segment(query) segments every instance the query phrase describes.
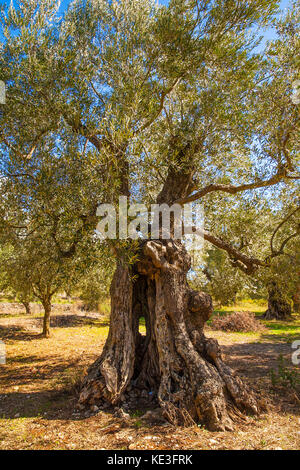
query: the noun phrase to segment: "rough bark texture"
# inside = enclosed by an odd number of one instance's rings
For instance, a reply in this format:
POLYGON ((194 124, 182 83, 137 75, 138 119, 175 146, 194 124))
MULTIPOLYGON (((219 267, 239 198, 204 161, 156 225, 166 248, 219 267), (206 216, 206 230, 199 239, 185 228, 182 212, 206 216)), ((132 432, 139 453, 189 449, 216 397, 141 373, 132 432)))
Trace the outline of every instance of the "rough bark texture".
POLYGON ((44 309, 43 326, 42 336, 46 337, 44 338, 49 338, 50 336, 50 326, 51 306, 51 300, 50 302, 47 298, 46 300, 43 300, 42 303, 44 309))
POLYGON ((234 418, 241 415, 240 411, 255 414, 260 410, 255 397, 223 362, 217 341, 204 337, 203 328, 212 311, 212 303, 209 295, 191 290, 186 282, 186 275, 190 267, 190 257, 181 243, 171 240, 152 240, 144 242, 141 248, 140 260, 131 273, 128 266, 119 264, 115 273, 111 288, 112 309, 109 335, 101 357, 91 366, 83 383, 79 401, 81 405, 116 405, 129 404, 141 398, 150 403, 158 402, 166 418, 174 424, 190 424, 195 421, 205 424, 209 430, 231 429, 234 418), (141 317, 145 318, 146 328, 146 336, 139 334, 139 321, 141 317))
POLYGON ((266 319, 270 319, 287 320, 291 319, 291 307, 290 303, 286 300, 284 295, 281 290, 275 281, 270 284, 268 291, 268 310, 265 312, 264 317, 266 319))

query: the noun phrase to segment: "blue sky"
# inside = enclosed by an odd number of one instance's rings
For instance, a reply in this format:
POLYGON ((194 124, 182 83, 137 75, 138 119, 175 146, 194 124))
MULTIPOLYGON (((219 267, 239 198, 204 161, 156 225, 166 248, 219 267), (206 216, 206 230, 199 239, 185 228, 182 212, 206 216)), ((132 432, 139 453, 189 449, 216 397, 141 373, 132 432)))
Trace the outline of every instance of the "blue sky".
MULTIPOLYGON (((64 10, 71 1, 72 0, 62 0, 61 9, 64 10)), ((286 7, 290 4, 290 0, 282 0, 281 3, 281 8, 285 8, 286 7)), ((159 0, 159 3, 163 4, 167 4, 168 2, 168 0, 159 0)))
MULTIPOLYGON (((262 31, 261 33, 264 37, 265 42, 266 41, 272 39, 275 37, 275 31, 271 29, 267 29, 266 31, 262 31)), ((71 2, 73 1, 71 0, 61 0, 60 12, 63 13, 71 2)), ((292 0, 281 0, 280 4, 280 8, 282 9, 289 8, 291 5, 292 0)), ((0 0, 0 5, 6 3, 6 4, 10 2, 10 0, 0 0)), ((161 4, 167 4, 169 0, 159 0, 160 5, 161 4)), ((18 0, 13 0, 13 2, 16 6, 18 4, 18 0)))
MULTIPOLYGON (((61 12, 65 11, 65 10, 71 2, 73 0, 61 0, 61 4, 60 9, 61 12)), ((281 9, 288 8, 291 4, 291 0, 281 0, 280 5, 281 9)), ((265 34, 266 39, 270 39, 274 37, 274 33, 272 31, 268 30, 265 34)), ((159 0, 160 5, 161 4, 167 4, 169 0, 159 0)), ((10 0, 0 0, 0 5, 5 3, 9 3, 10 0)), ((13 0, 14 4, 18 4, 18 0, 13 0)))
MULTIPOLYGON (((291 1, 289 0, 281 0, 280 4, 282 9, 288 7, 291 3, 291 1)), ((63 11, 71 2, 71 0, 62 0, 61 5, 61 10, 63 11)), ((162 4, 167 4, 168 2, 168 0, 159 0, 159 3, 162 4)))
MULTIPOLYGON (((73 0, 62 0, 60 10, 63 12, 71 2, 73 0)), ((291 0, 281 0, 280 5, 282 9, 287 7, 291 4, 291 0)), ((9 3, 10 0, 0 0, 0 5, 2 4, 9 3)), ((159 0, 159 3, 162 4, 167 4, 168 2, 168 0, 159 0)), ((13 0, 14 4, 17 4, 18 2, 17 0, 13 0)))
MULTIPOLYGON (((275 37, 275 31, 271 29, 267 29, 266 31, 262 31, 262 35, 264 35, 265 42, 266 41, 272 39, 275 37)), ((280 7, 282 10, 291 6, 291 0, 281 0, 280 5, 280 7)), ((60 11, 63 12, 71 2, 73 0, 62 0, 61 4, 60 11)), ((169 0, 159 0, 160 5, 161 4, 167 4, 169 0)), ((1 0, 0 0, 0 4, 1 2, 1 0)))

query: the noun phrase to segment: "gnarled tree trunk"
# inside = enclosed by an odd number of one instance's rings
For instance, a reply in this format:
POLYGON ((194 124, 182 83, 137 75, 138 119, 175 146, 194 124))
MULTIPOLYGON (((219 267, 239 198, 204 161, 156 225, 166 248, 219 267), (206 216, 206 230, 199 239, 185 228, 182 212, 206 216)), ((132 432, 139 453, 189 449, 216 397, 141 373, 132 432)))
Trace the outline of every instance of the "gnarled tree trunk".
POLYGON ((83 383, 79 401, 83 405, 96 404, 100 406, 106 403, 119 406, 130 401, 132 396, 148 398, 158 402, 162 409, 165 417, 174 424, 188 424, 194 421, 205 424, 209 430, 232 429, 232 418, 240 414, 238 410, 255 414, 259 412, 257 400, 232 370, 223 363, 217 341, 206 338, 203 332, 204 325, 212 312, 212 303, 209 295, 191 290, 186 282, 186 275, 190 267, 190 257, 181 243, 173 240, 152 240, 143 242, 139 259, 132 273, 127 265, 118 264, 111 287, 112 310, 109 334, 101 357, 91 366, 83 383), (139 334, 139 319, 145 317, 146 329, 146 336, 139 334))
POLYGON ((264 317, 265 319, 290 320, 292 311, 291 310, 291 305, 285 297, 282 291, 275 281, 270 283, 268 290, 268 310, 265 312, 264 317))

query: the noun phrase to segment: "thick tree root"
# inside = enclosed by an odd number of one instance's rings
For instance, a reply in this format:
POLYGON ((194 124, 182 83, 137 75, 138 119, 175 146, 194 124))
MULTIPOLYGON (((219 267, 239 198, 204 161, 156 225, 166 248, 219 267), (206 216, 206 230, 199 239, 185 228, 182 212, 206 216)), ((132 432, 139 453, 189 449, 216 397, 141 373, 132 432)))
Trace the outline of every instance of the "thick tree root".
POLYGON ((138 398, 157 400, 166 418, 174 424, 189 425, 195 421, 206 425, 208 429, 218 431, 232 428, 233 420, 245 413, 257 414, 259 410, 258 401, 243 383, 223 361, 217 341, 205 337, 203 333, 204 324, 212 313, 212 303, 209 295, 191 290, 186 282, 186 275, 190 267, 190 258, 183 246, 178 242, 172 240, 166 241, 146 241, 142 246, 140 260, 135 267, 137 279, 132 280, 128 267, 119 265, 116 271, 111 289, 112 303, 111 322, 109 335, 101 357, 92 365, 83 383, 79 400, 80 404, 102 404, 109 403, 113 405, 127 404, 138 398), (143 337, 138 330, 140 317, 145 318, 147 335, 143 337))

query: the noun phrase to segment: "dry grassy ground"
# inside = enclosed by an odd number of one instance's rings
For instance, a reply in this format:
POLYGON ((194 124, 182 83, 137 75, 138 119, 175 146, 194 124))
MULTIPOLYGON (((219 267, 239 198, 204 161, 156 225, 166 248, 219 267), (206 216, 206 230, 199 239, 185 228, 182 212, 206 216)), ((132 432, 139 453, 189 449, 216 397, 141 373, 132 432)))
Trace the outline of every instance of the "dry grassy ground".
MULTIPOLYGON (((29 317, 14 315, 0 314, 0 339, 6 343, 7 365, 0 365, 0 449, 215 449, 300 449, 300 400, 292 389, 280 386, 273 386, 270 379, 270 369, 275 368, 279 354, 285 356, 291 370, 298 368, 291 364, 291 342, 300 338, 300 318, 291 323, 267 322, 268 330, 254 333, 223 333, 207 329, 207 335, 219 340, 228 363, 238 371, 269 403, 269 412, 257 418, 248 418, 247 422, 238 424, 234 432, 211 433, 202 427, 175 428, 166 423, 155 426, 141 418, 145 410, 137 409, 132 412, 130 419, 121 419, 114 416, 111 411, 94 413, 79 413, 75 411, 74 385, 82 375, 85 369, 101 352, 108 330, 108 322, 105 316, 60 313, 54 312, 52 336, 49 340, 39 338, 41 319, 36 315, 29 317)), ((253 311, 263 311, 264 307, 251 306, 253 311)), ((251 308, 244 305, 240 309, 251 308)))

